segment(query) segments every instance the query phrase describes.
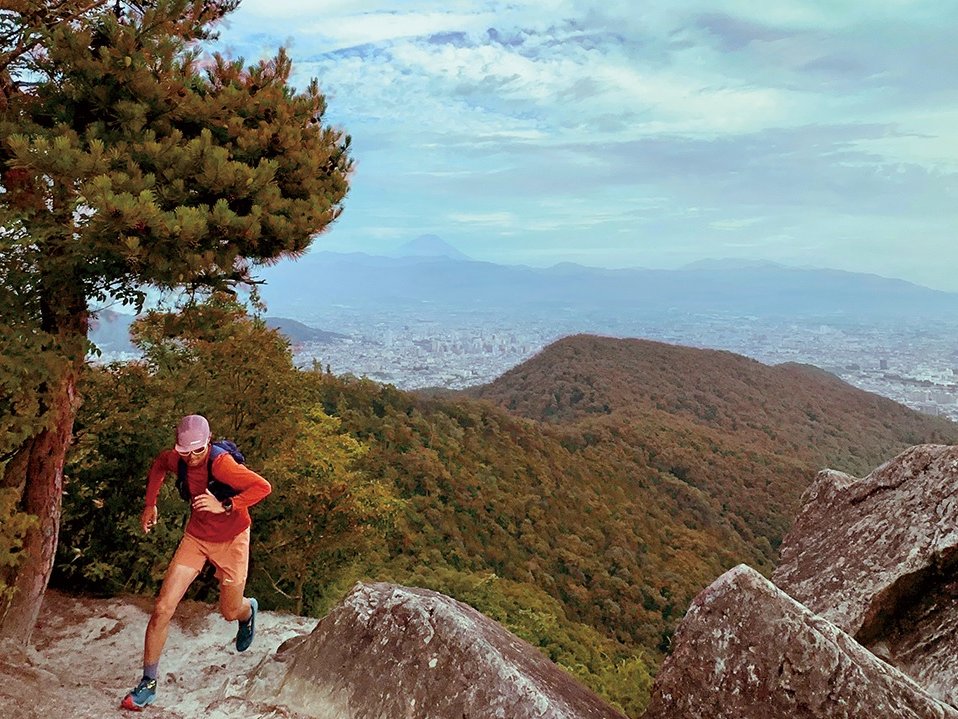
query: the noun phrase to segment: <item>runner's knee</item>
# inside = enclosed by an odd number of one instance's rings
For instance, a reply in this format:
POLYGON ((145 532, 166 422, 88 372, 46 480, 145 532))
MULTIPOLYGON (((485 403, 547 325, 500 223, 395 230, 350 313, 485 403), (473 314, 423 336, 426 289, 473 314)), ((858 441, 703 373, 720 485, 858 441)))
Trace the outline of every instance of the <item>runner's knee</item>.
POLYGON ((174 615, 178 602, 173 602, 169 600, 161 598, 158 598, 154 606, 153 615, 154 620, 159 621, 169 622, 174 615))

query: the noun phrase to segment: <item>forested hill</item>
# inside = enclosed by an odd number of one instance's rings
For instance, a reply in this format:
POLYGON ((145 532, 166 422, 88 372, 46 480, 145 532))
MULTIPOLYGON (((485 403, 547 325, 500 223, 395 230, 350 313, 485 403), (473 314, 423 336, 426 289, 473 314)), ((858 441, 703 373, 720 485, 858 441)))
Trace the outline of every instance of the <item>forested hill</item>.
POLYGON ((890 400, 859 390, 815 367, 793 364, 770 366, 730 352, 689 348, 642 340, 579 335, 562 339, 489 385, 470 390, 469 395, 492 402, 566 437, 565 446, 592 446, 596 457, 604 452, 637 473, 653 472, 661 480, 647 501, 670 504, 674 523, 699 530, 717 523, 734 527, 740 539, 758 551, 769 565, 777 561, 777 548, 799 509, 801 495, 818 470, 827 467, 862 476, 912 444, 958 442, 958 424, 918 413, 890 400), (692 518, 703 511, 711 520, 699 525, 692 518))
MULTIPOLYGON (((366 471, 391 478, 408 502, 410 531, 385 566, 385 577, 412 566, 470 572, 494 571, 497 576, 543 590, 562 603, 565 615, 633 646, 659 650, 693 596, 726 568, 743 561, 766 572, 777 562, 778 546, 798 510, 800 497, 819 469, 828 466, 862 475, 915 443, 958 441, 958 424, 916 413, 891 401, 858 390, 815 368, 795 365, 771 367, 731 353, 692 349, 642 341, 576 336, 559 341, 492 384, 464 393, 433 397, 360 381, 326 378, 324 407, 371 449, 362 462, 366 471)), ((420 570, 411 579, 430 581, 420 570)), ((436 587, 455 594, 453 586, 436 587)))
POLYGON ((894 401, 857 389, 817 367, 792 363, 770 366, 730 352, 691 348, 638 339, 620 339, 581 335, 561 339, 490 384, 468 391, 471 396, 490 400, 515 414, 550 423, 571 426, 609 418, 615 423, 645 422, 682 432, 699 431, 756 451, 792 457, 817 468, 826 466, 855 474, 865 474, 906 446, 924 442, 954 442, 958 436, 958 425, 908 409, 894 401))

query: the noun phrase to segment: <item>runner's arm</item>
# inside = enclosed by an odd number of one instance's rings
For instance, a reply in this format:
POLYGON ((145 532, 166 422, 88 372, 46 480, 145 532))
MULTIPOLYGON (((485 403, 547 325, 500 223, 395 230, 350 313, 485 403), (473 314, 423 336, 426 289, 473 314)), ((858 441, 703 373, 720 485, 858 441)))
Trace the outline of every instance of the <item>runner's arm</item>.
POLYGON ((157 501, 160 489, 167 473, 175 473, 177 469, 178 455, 172 450, 165 450, 156 457, 148 473, 145 505, 147 508, 156 506, 157 501))
POLYGON ((149 533, 158 520, 157 500, 160 489, 167 473, 171 471, 175 472, 177 458, 174 452, 167 450, 157 456, 150 468, 148 475, 145 506, 140 519, 141 527, 144 533, 149 533), (174 455, 174 463, 171 469, 169 453, 174 455))
POLYGON ((256 504, 271 493, 272 488, 269 482, 256 472, 243 465, 236 462, 228 453, 224 453, 213 463, 213 472, 216 479, 229 485, 240 493, 232 497, 232 506, 234 510, 248 508, 256 504))

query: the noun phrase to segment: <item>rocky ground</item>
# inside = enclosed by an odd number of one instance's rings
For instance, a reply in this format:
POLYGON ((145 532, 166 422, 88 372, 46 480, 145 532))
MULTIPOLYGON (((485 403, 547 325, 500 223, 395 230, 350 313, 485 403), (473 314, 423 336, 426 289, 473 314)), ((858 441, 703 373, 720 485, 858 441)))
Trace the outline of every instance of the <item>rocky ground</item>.
MULTIPOLYGON (((92 719, 133 714, 119 708, 121 699, 140 678, 143 636, 152 602, 143 598, 81 599, 48 591, 30 649, 25 650, 8 645, 0 646, 0 715, 6 719, 48 719, 52 717, 92 719)), ((202 716, 217 719, 290 718, 296 715, 278 706, 252 704, 241 697, 248 675, 286 639, 311 632, 317 620, 262 611, 257 617, 257 638, 250 649, 240 655, 233 646, 236 624, 224 621, 213 606, 187 601, 178 608, 161 663, 157 702, 143 714, 151 719, 191 719, 202 716)))

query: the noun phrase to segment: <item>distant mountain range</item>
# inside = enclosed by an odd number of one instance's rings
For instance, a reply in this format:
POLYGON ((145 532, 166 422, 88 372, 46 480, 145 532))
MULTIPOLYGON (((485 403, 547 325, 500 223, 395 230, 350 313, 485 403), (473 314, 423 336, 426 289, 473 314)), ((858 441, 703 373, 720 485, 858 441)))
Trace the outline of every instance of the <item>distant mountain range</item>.
MULTIPOLYGON (((703 260, 677 270, 600 269, 565 262, 548 268, 504 265, 471 260, 435 235, 424 235, 401 247, 395 257, 350 253, 320 252, 260 269, 261 293, 272 315, 265 321, 285 334, 292 343, 334 341, 344 335, 304 325, 293 318, 311 317, 317 308, 345 305, 359 310, 414 309, 429 306, 446 310, 482 310, 509 314, 578 313, 582 316, 629 317, 689 314, 748 316, 786 320, 805 318, 851 320, 900 319, 933 320, 958 316, 958 293, 937 291, 902 280, 840 270, 796 268, 765 262, 734 260, 703 260)), ((104 309, 95 322, 90 336, 104 352, 130 351, 127 327, 132 317, 104 309)), ((581 330, 604 331, 598 326, 582 322, 581 330)))
POLYGON ((263 318, 267 326, 280 332, 294 345, 309 342, 323 344, 348 337, 342 334, 313 328, 295 320, 281 317, 268 317, 263 318))
MULTIPOLYGON (((130 326, 134 320, 135 316, 104 309, 97 313, 91 322, 89 338, 102 353, 133 353, 137 351, 130 340, 130 326)), ((287 338, 293 346, 307 342, 322 344, 346 338, 346 335, 313 328, 293 319, 267 316, 264 320, 268 327, 277 330, 287 338)))
POLYGON ((267 283, 260 290, 272 313, 300 316, 321 305, 344 304, 356 307, 378 307, 428 303, 451 308, 558 309, 660 312, 721 313, 785 318, 818 315, 865 319, 879 317, 940 317, 958 312, 958 294, 937 291, 897 279, 830 269, 801 269, 768 263, 710 260, 675 270, 627 269, 601 269, 566 263, 547 268, 512 266, 440 256, 383 257, 357 253, 320 252, 262 269, 260 275, 267 283))

